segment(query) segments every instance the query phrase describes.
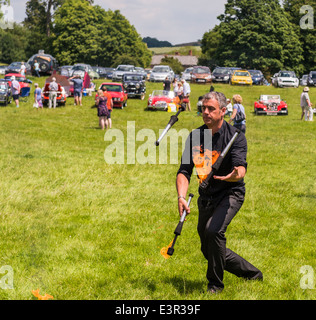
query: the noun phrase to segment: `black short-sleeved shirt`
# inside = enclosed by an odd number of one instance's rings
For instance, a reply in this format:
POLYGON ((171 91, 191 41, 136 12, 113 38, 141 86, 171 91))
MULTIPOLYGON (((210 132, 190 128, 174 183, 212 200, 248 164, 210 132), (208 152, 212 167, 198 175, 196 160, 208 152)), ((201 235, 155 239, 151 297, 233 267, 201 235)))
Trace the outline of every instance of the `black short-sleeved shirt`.
MULTIPOLYGON (((225 121, 219 131, 212 136, 211 130, 209 130, 205 124, 192 132, 187 139, 184 152, 182 156, 181 163, 178 173, 184 174, 189 182, 194 168, 195 166, 197 175, 201 183, 211 171, 212 166, 218 157, 238 130, 225 121)), ((233 171, 233 167, 244 166, 247 170, 247 141, 245 136, 241 131, 229 151, 216 175, 221 176, 225 176, 233 171)), ((210 187, 206 190, 199 188, 199 192, 201 196, 216 196, 225 191, 238 191, 245 194, 245 184, 243 179, 237 182, 229 182, 212 179, 210 181, 210 187)))

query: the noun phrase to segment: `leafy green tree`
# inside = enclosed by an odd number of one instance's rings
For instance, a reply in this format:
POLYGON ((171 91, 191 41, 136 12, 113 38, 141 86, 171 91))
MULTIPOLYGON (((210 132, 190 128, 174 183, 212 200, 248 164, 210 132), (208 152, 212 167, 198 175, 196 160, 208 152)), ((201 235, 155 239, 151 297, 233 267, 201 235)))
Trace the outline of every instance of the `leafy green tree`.
POLYGON ((316 57, 315 53, 316 51, 316 28, 315 24, 310 28, 304 26, 302 28, 301 24, 305 25, 305 21, 304 16, 307 20, 307 22, 314 22, 315 18, 311 15, 306 16, 306 12, 302 9, 302 14, 300 9, 304 6, 309 6, 313 11, 314 17, 316 14, 316 6, 315 0, 284 0, 283 3, 284 9, 288 16, 289 21, 291 22, 293 27, 295 31, 299 37, 303 50, 304 68, 304 73, 308 73, 309 71, 316 70, 316 57), (308 21, 312 19, 314 21, 308 21))
POLYGON ((26 61, 27 57, 25 53, 26 45, 25 38, 25 34, 26 30, 18 24, 14 23, 13 28, 4 30, 0 32, 0 41, 1 45, 0 56, 0 61, 4 63, 10 64, 11 62, 18 61, 26 61))
POLYGON ((146 66, 150 64, 151 58, 151 53, 135 29, 119 11, 106 11, 99 6, 92 6, 88 1, 82 0, 65 0, 62 6, 56 10, 55 16, 52 43, 54 54, 61 64, 70 64, 78 62, 82 62, 107 66, 111 66, 121 56, 127 56, 132 57, 138 66, 146 66))
POLYGON ((182 73, 184 69, 180 62, 176 59, 172 57, 167 57, 167 56, 162 59, 160 64, 162 65, 166 65, 170 66, 175 73, 176 74, 181 74, 181 71, 182 73))
POLYGON ((303 63, 303 50, 299 38, 283 10, 278 0, 228 0, 225 6, 225 13, 218 17, 221 23, 211 36, 210 42, 218 47, 216 50, 208 44, 205 45, 204 52, 211 50, 212 58, 216 61, 218 65, 227 66, 237 66, 249 69, 260 69, 268 76, 282 69, 290 69, 295 71, 300 74, 304 68, 303 63))

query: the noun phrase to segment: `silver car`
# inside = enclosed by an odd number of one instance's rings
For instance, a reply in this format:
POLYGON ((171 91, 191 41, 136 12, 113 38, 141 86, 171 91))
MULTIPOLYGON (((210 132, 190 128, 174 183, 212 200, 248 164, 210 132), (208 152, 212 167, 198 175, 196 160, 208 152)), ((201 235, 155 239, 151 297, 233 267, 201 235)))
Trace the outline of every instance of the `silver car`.
POLYGON ((122 81, 123 75, 126 73, 130 73, 135 72, 135 66, 131 65, 119 65, 113 72, 112 77, 112 81, 114 82, 118 81, 122 81))
POLYGON ((164 82, 167 76, 171 82, 174 80, 174 73, 170 66, 164 65, 157 65, 159 66, 154 66, 150 75, 150 79, 148 79, 152 82, 164 82))
POLYGON ((193 67, 190 67, 186 69, 185 68, 184 72, 182 72, 181 78, 189 82, 191 81, 192 71, 193 71, 193 67))

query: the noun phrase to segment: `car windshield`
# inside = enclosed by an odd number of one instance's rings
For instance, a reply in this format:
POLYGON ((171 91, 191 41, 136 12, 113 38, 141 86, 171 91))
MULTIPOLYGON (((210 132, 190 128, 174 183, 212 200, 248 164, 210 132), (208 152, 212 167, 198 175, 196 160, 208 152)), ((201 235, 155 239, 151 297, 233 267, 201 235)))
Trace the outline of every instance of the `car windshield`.
MULTIPOLYGON (((25 80, 25 78, 23 77, 19 77, 15 76, 17 81, 20 82, 24 82, 25 80)), ((6 81, 7 80, 10 80, 11 82, 11 76, 5 76, 6 81)))
POLYGON ((83 66, 74 66, 72 69, 76 71, 78 70, 85 71, 85 67, 83 66))
POLYGON ((0 91, 6 91, 7 90, 7 86, 6 83, 0 83, 0 91))
POLYGON ((156 90, 154 90, 152 96, 157 97, 168 97, 172 99, 175 97, 174 92, 172 91, 156 90))
POLYGON ((271 103, 273 102, 280 103, 281 100, 280 95, 261 95, 260 97, 260 101, 263 101, 265 103, 271 103))
POLYGON ((225 68, 216 68, 213 72, 213 73, 222 74, 228 74, 229 72, 229 70, 225 68))
POLYGON ((262 75, 260 71, 249 71, 249 72, 252 76, 259 77, 262 75))
POLYGON ((240 76, 249 77, 249 73, 248 72, 244 72, 238 71, 233 74, 236 76, 240 76))
POLYGON ((311 76, 312 79, 316 79, 316 73, 312 73, 311 76))
POLYGON ((184 73, 188 73, 192 72, 193 68, 187 68, 184 72, 184 73))
POLYGON ((194 68, 193 71, 193 73, 199 74, 210 73, 210 69, 206 67, 197 67, 199 68, 194 68))
POLYGON ((127 66, 119 66, 117 69, 117 71, 133 71, 133 68, 135 67, 127 66))
POLYGON ((124 77, 124 81, 142 81, 143 77, 140 75, 125 75, 124 77))
POLYGON ((101 91, 105 86, 107 89, 107 91, 114 92, 121 92, 123 91, 122 86, 118 85, 106 84, 101 86, 101 91))
POLYGON ((279 76, 282 77, 295 77, 295 73, 290 71, 286 71, 284 72, 280 72, 279 76))
POLYGON ((167 67, 155 67, 152 71, 152 72, 157 73, 155 72, 160 73, 165 73, 169 72, 169 68, 167 67))
POLYGON ((21 63, 19 62, 13 62, 15 63, 11 63, 9 67, 20 67, 21 63))

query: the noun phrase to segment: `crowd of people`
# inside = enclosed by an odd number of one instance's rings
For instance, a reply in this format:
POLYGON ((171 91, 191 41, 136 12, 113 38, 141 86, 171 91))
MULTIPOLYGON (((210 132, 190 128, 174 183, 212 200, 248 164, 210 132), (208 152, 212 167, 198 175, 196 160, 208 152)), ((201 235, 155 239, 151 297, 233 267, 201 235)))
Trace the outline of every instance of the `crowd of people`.
MULTIPOLYGON (((246 133, 246 114, 241 95, 235 94, 232 99, 227 99, 226 114, 224 115, 229 117, 228 123, 232 125, 244 133, 246 133)), ((107 129, 112 127, 111 112, 113 108, 113 102, 111 96, 104 86, 104 89, 98 91, 98 96, 96 100, 96 104, 98 111, 99 125, 102 130, 107 129)), ((190 112, 191 111, 190 98, 191 91, 190 84, 183 79, 171 82, 168 76, 163 83, 163 90, 168 91, 173 91, 175 96, 178 97, 179 104, 185 104, 190 112)), ((302 121, 305 117, 305 121, 313 121, 313 113, 312 104, 309 95, 309 87, 305 87, 301 95, 300 104, 302 110, 301 117, 302 121)), ((82 106, 83 80, 78 74, 68 79, 74 83, 74 105, 82 106)), ((49 84, 49 95, 48 108, 56 108, 57 102, 58 84, 54 76, 49 84)), ((11 93, 17 107, 19 107, 19 98, 21 87, 15 76, 11 76, 11 93)), ((37 83, 35 83, 34 98, 34 107, 43 109, 42 99, 43 95, 42 90, 37 83)), ((197 105, 198 113, 202 113, 201 106, 201 101, 202 97, 200 97, 197 105)), ((20 72, 22 75, 26 73, 26 67, 22 62, 20 72)), ((214 91, 214 87, 211 86, 210 92, 214 91)))

